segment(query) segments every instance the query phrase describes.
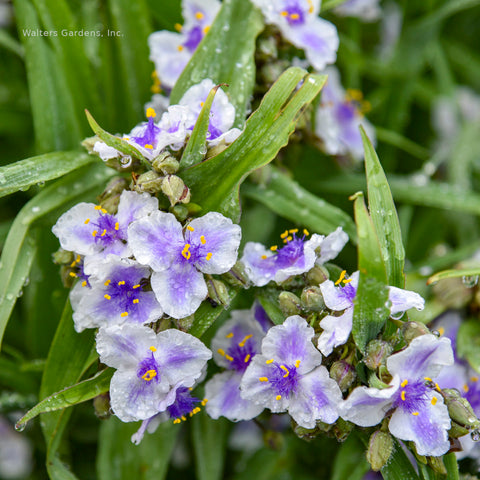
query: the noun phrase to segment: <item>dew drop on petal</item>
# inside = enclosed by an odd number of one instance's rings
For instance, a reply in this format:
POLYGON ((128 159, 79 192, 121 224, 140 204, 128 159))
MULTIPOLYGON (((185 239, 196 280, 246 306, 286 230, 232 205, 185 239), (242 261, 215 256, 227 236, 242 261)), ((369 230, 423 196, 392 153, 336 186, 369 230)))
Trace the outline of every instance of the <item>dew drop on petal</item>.
POLYGON ((470 433, 472 440, 476 442, 480 440, 480 430, 476 429, 470 433))
POLYGON ((470 288, 475 287, 473 286, 477 285, 479 276, 478 275, 474 275, 472 276, 463 276, 462 279, 463 284, 467 287, 470 288))
POLYGON ((404 316, 405 312, 403 311, 392 314, 389 316, 394 320, 399 320, 404 316))

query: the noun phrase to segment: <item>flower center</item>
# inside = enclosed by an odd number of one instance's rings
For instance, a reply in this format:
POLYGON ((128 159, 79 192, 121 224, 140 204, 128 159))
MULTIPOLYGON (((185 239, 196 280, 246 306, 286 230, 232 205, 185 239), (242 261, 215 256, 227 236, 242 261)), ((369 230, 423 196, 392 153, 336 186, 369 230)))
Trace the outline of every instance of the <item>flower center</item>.
POLYGON ((179 387, 176 391, 176 396, 175 401, 171 405, 167 407, 167 411, 170 417, 174 419, 174 423, 176 424, 186 420, 187 414, 191 417, 202 410, 196 405, 200 404, 203 406, 207 403, 207 399, 201 400, 191 395, 191 388, 183 387, 179 387))
POLYGON ((278 363, 273 360, 275 359, 270 359, 265 362, 272 367, 268 377, 260 377, 259 382, 269 382, 277 400, 288 396, 292 393, 295 395, 299 379, 299 375, 297 370, 300 365, 300 360, 296 360, 295 365, 291 366, 278 363))
POLYGON ((188 225, 187 228, 186 241, 181 252, 181 256, 186 260, 192 263, 195 263, 203 259, 210 261, 213 255, 212 252, 208 252, 208 249, 205 248, 207 241, 204 235, 202 235, 198 238, 191 235, 195 230, 192 226, 188 225))
POLYGON ((146 114, 148 118, 148 122, 142 136, 132 137, 132 140, 139 145, 145 148, 150 150, 154 149, 157 143, 157 136, 160 131, 159 127, 155 125, 154 120, 156 114, 153 108, 148 108, 146 114))
POLYGON ((230 347, 226 351, 222 349, 217 349, 218 353, 227 359, 230 363, 228 368, 234 370, 242 372, 245 371, 254 356, 258 353, 256 349, 256 345, 254 341, 250 340, 253 336, 252 334, 245 335, 240 342, 235 337, 233 331, 226 336, 226 337, 232 340, 230 347))
MULTIPOLYGON (((107 288, 104 297, 107 302, 113 302, 116 308, 120 308, 122 310, 121 317, 126 317, 137 309, 137 306, 140 302, 139 297, 143 291, 140 283, 132 285, 133 282, 129 280, 119 280, 119 276, 111 279, 107 279, 104 283, 107 288)), ((129 277, 125 274, 125 278, 129 277)))
POLYGON ((92 235, 94 238, 96 244, 102 244, 106 247, 119 240, 123 240, 119 232, 120 228, 119 223, 114 215, 108 214, 106 210, 99 205, 94 208, 100 211, 100 215, 95 221, 91 221, 89 217, 84 221, 85 225, 90 225, 92 228, 92 235))
POLYGON ((284 17, 291 26, 300 25, 305 23, 305 12, 301 9, 299 5, 293 4, 281 11, 281 16, 284 17))
POLYGON ((339 279, 334 284, 339 287, 340 291, 339 290, 339 295, 348 300, 352 305, 356 295, 356 288, 350 283, 352 279, 346 277, 346 272, 347 271, 343 270, 340 275, 339 279), (341 283, 345 284, 342 287, 341 283))
MULTIPOLYGON (((418 415, 419 413, 425 406, 428 401, 428 394, 429 388, 423 380, 419 380, 409 381, 408 379, 404 379, 400 385, 401 388, 395 393, 393 404, 395 408, 400 408, 404 411, 412 414, 413 415, 418 415)), ((435 396, 432 400, 432 404, 436 403, 436 399, 435 396)))
POLYGON ((159 367, 154 356, 154 351, 150 349, 151 351, 150 355, 143 360, 139 365, 137 371, 137 377, 143 380, 148 384, 151 384, 153 380, 156 384, 160 380, 159 367))

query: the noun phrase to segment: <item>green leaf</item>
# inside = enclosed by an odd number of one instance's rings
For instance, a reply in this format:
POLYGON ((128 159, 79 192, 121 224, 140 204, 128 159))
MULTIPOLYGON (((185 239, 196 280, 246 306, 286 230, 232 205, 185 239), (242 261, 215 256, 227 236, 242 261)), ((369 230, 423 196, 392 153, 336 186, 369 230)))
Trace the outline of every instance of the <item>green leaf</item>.
POLYGON ((480 371, 480 323, 476 320, 471 319, 461 323, 457 337, 457 347, 459 356, 466 359, 475 371, 480 371))
POLYGON ((198 117, 191 135, 181 159, 181 167, 186 168, 200 162, 204 157, 206 150, 206 140, 210 119, 210 112, 214 98, 219 86, 215 86, 210 92, 206 99, 198 117))
POLYGON ((192 437, 196 463, 197 480, 221 480, 223 477, 223 471, 225 460, 226 449, 228 428, 229 424, 227 420, 223 418, 217 420, 213 420, 203 411, 192 418, 192 437))
POLYGON ((388 290, 386 284, 387 276, 380 245, 372 220, 367 211, 363 198, 363 194, 357 193, 354 203, 355 221, 357 226, 358 244, 358 266, 360 273, 360 278, 354 303, 353 322, 352 330, 355 343, 363 353, 368 342, 377 336, 389 315, 389 311, 386 306, 388 298, 388 290))
POLYGON ((325 234, 330 233, 340 226, 349 236, 352 241, 356 243, 356 232, 354 223, 350 216, 339 208, 310 193, 293 180, 272 166, 268 173, 268 178, 265 185, 243 184, 241 192, 247 196, 260 202, 277 214, 292 221, 296 224, 305 226, 313 232, 325 234))
POLYGON ((74 201, 89 195, 94 195, 113 173, 101 165, 85 166, 80 170, 70 174, 64 178, 45 188, 22 208, 13 223, 6 240, 0 261, 0 322, 0 346, 4 331, 17 297, 22 288, 30 268, 35 249, 33 238, 29 233, 31 226, 37 221, 46 215, 74 201))
POLYGON ((472 283, 472 287, 478 282, 478 278, 480 274, 480 267, 475 268, 452 270, 447 270, 439 272, 431 276, 428 280, 426 285, 431 285, 436 283, 440 280, 451 278, 455 278, 462 277, 464 280, 466 286, 470 286, 469 283, 472 283))
POLYGON ((20 43, 9 34, 6 29, 0 29, 0 47, 4 48, 17 55, 22 59, 24 59, 24 50, 20 43))
POLYGON ((99 444, 97 458, 97 474, 99 480, 161 480, 165 478, 170 458, 175 446, 175 439, 181 427, 170 421, 160 424, 157 430, 152 434, 146 433, 140 445, 136 446, 131 441, 131 437, 138 429, 140 425, 136 423, 124 423, 115 417, 103 422, 100 428, 99 444))
POLYGON ((257 295, 258 300, 265 311, 274 324, 279 325, 284 323, 285 317, 279 305, 279 291, 275 289, 264 288, 262 289, 257 289, 257 295))
POLYGON ((447 471, 447 479, 450 480, 459 480, 459 475, 458 464, 457 459, 455 453, 454 454, 453 452, 443 456, 443 462, 447 471))
POLYGON ((365 164, 367 181, 369 210, 380 245, 383 259, 386 268, 387 274, 388 285, 403 288, 405 287, 405 277, 403 272, 405 259, 405 255, 399 221, 392 195, 384 172, 377 155, 362 126, 361 131, 365 154, 365 164))
POLYGON ((109 391, 110 381, 113 374, 113 369, 108 368, 99 372, 93 377, 66 388, 46 398, 40 402, 30 410, 17 422, 16 427, 23 429, 26 423, 41 413, 45 413, 67 408, 79 403, 92 399, 97 396, 109 391))
POLYGON ((94 157, 84 153, 78 152, 55 152, 30 158, 16 162, 0 168, 0 197, 6 196, 19 190, 24 190, 33 185, 45 182, 54 179, 94 161, 94 157))
POLYGON ((361 480, 364 476, 366 472, 370 470, 370 467, 365 457, 365 448, 360 440, 354 435, 350 435, 346 441, 340 447, 334 461, 331 480, 343 480, 347 479, 352 480, 361 480))
POLYGON ((193 85, 199 83, 204 79, 209 78, 216 84, 227 83, 229 87, 227 93, 236 110, 235 126, 242 128, 255 82, 255 74, 256 70, 254 59, 256 37, 263 28, 262 14, 256 10, 251 2, 243 0, 224 0, 220 11, 207 34, 196 50, 190 61, 182 73, 171 93, 170 104, 177 104, 186 91, 193 85))
POLYGON ((280 149, 288 143, 288 138, 294 130, 296 120, 305 107, 311 102, 320 91, 326 80, 326 76, 316 75, 309 75, 303 70, 295 67, 287 69, 267 93, 259 107, 247 121, 244 131, 234 143, 220 154, 184 171, 182 177, 190 189, 195 202, 201 204, 205 212, 210 211, 217 211, 237 221, 240 217, 239 186, 247 175, 254 170, 265 165, 275 157, 280 149), (303 84, 297 91, 296 87, 303 79, 303 84))
POLYGON ((420 480, 414 469, 409 459, 398 442, 399 441, 394 440, 395 444, 395 449, 390 458, 389 463, 381 469, 381 473, 384 479, 385 480, 420 480))

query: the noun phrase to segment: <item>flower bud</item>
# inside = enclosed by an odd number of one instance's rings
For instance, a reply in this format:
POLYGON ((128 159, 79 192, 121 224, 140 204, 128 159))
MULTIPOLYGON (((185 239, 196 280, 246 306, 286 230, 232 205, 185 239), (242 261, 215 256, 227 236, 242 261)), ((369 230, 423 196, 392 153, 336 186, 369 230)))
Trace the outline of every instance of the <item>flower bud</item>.
POLYGON ((111 415, 110 408, 110 398, 108 392, 103 394, 99 395, 93 399, 94 412, 97 417, 102 420, 108 419, 111 415))
POLYGON ((339 417, 333 426, 332 430, 333 434, 338 442, 344 442, 350 434, 355 427, 353 423, 346 421, 339 417))
POLYGON ((229 283, 234 286, 245 288, 247 288, 250 286, 250 282, 246 273, 245 268, 243 262, 237 261, 233 267, 229 271, 221 276, 229 283))
POLYGON ((99 137, 95 135, 95 136, 85 138, 81 143, 82 146, 87 150, 89 154, 97 155, 98 157, 98 153, 93 150, 94 146, 96 142, 101 141, 99 137))
POLYGON ((306 275, 306 280, 309 285, 319 285, 321 284, 330 278, 328 270, 322 266, 314 266, 306 275))
POLYGON ((211 277, 207 277, 206 281, 208 292, 209 297, 211 301, 218 305, 222 305, 225 309, 229 307, 230 302, 230 298, 228 290, 224 283, 222 281, 215 279, 211 277))
POLYGON ((167 152, 163 152, 152 161, 152 166, 155 171, 164 175, 175 174, 178 170, 180 165, 177 159, 167 152))
POLYGON ((380 365, 385 365, 387 357, 392 353, 393 349, 392 345, 385 341, 374 339, 367 345, 366 354, 364 358, 364 362, 367 367, 372 370, 376 370, 380 365))
POLYGON ((169 175, 164 177, 162 182, 161 187, 162 192, 166 195, 170 202, 172 206, 178 203, 188 203, 190 200, 190 191, 181 178, 177 176, 173 175, 169 175))
POLYGON ((117 212, 121 194, 128 187, 127 182, 124 178, 120 177, 114 177, 107 185, 103 193, 98 197, 98 201, 109 213, 113 213, 117 212))
POLYGON ((279 304, 281 309, 285 316, 289 317, 288 316, 300 314, 301 310, 301 302, 300 298, 291 292, 284 291, 279 294, 279 304))
POLYGON ((53 258, 53 262, 58 265, 69 265, 74 261, 75 257, 74 253, 60 248, 58 251, 54 252, 52 256, 53 258))
POLYGON ((175 326, 180 330, 184 332, 188 332, 192 326, 194 322, 194 314, 191 315, 180 319, 178 319, 174 320, 175 326))
POLYGON ((421 335, 427 334, 431 333, 428 327, 421 323, 410 321, 412 322, 407 322, 402 325, 402 332, 405 340, 408 344, 415 338, 421 335))
POLYGON ((354 367, 350 364, 344 360, 340 360, 333 363, 330 369, 330 377, 336 381, 340 388, 342 392, 346 392, 356 379, 356 372, 354 367))
POLYGON ((447 471, 443 462, 443 456, 439 457, 437 457, 427 456, 427 464, 436 472, 442 475, 447 475, 447 471))
POLYGON ((206 153, 205 159, 208 159, 220 154, 223 151, 229 146, 223 141, 213 147, 208 149, 206 153))
POLYGON ((370 436, 369 443, 366 455, 367 460, 370 464, 373 471, 380 471, 382 467, 386 465, 393 451, 394 447, 393 437, 387 432, 378 430, 370 436))
POLYGON ((278 56, 276 40, 273 36, 269 36, 264 38, 259 39, 257 49, 255 53, 257 60, 268 61, 278 56))
POLYGON ((305 288, 302 292, 301 297, 301 301, 306 309, 313 311, 318 312, 322 311, 325 307, 325 302, 324 304, 323 296, 319 287, 317 286, 312 286, 305 288))
POLYGON ((446 309, 449 308, 459 309, 464 307, 471 299, 471 290, 465 287, 465 286, 460 278, 448 278, 440 281, 435 285, 433 287, 433 292, 436 298, 446 309))
MULTIPOLYGON (((475 429, 480 427, 480 422, 467 399, 463 398, 458 390, 454 389, 442 389, 442 395, 447 406, 450 418, 458 427, 462 427, 467 430, 475 429)), ((460 433, 462 429, 456 428, 453 433, 460 433)))
MULTIPOLYGON (((293 431, 297 437, 298 437, 305 440, 311 440, 317 437, 319 433, 318 423, 322 423, 317 421, 317 425, 314 429, 310 429, 300 426, 294 422, 292 422, 292 425, 293 431)), ((331 426, 332 425, 326 424, 322 424, 328 427, 330 430, 331 426)))
POLYGON ((133 189, 139 193, 147 192, 148 193, 154 194, 162 190, 164 177, 160 176, 156 171, 151 170, 142 174, 137 177, 136 182, 133 189))
POLYGON ((173 213, 179 222, 183 222, 188 217, 189 213, 188 209, 185 205, 179 204, 178 204, 171 208, 171 213, 173 213))

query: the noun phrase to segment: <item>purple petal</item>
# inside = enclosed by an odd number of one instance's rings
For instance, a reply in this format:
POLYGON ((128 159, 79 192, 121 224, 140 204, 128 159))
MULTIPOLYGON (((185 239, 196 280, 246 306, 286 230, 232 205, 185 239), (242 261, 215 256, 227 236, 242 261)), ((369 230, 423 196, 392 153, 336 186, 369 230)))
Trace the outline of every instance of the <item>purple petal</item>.
POLYGON ((128 191, 124 190, 121 195, 117 214, 116 216, 118 220, 120 229, 123 233, 123 238, 127 239, 127 226, 134 221, 146 216, 152 212, 158 210, 158 199, 146 193, 140 194, 133 191, 128 191))
POLYGON ((270 282, 274 277, 277 269, 273 254, 271 251, 266 249, 262 244, 254 242, 247 242, 244 248, 244 252, 241 261, 245 266, 246 273, 250 281, 256 286, 263 286, 270 282))
POLYGON ((423 310, 424 308, 425 301, 418 293, 411 291, 401 289, 396 287, 390 286, 389 289, 389 300, 391 303, 390 310, 391 316, 401 312, 404 312, 411 308, 415 308, 418 310, 423 310))
POLYGON ((335 231, 331 233, 326 237, 324 239, 321 244, 320 254, 315 263, 318 265, 322 265, 327 262, 337 257, 339 253, 347 243, 349 239, 348 235, 344 232, 340 226, 335 231))
POLYGON ((323 282, 320 287, 324 300, 326 306, 333 311, 341 311, 347 308, 352 308, 358 286, 359 276, 359 272, 357 271, 352 274, 350 282, 343 285, 335 286, 334 282, 330 280, 323 282))
POLYGON ((335 347, 345 344, 348 339, 352 329, 353 308, 348 308, 340 317, 326 316, 321 320, 320 325, 323 330, 318 341, 318 349, 326 356, 330 355, 335 347))

